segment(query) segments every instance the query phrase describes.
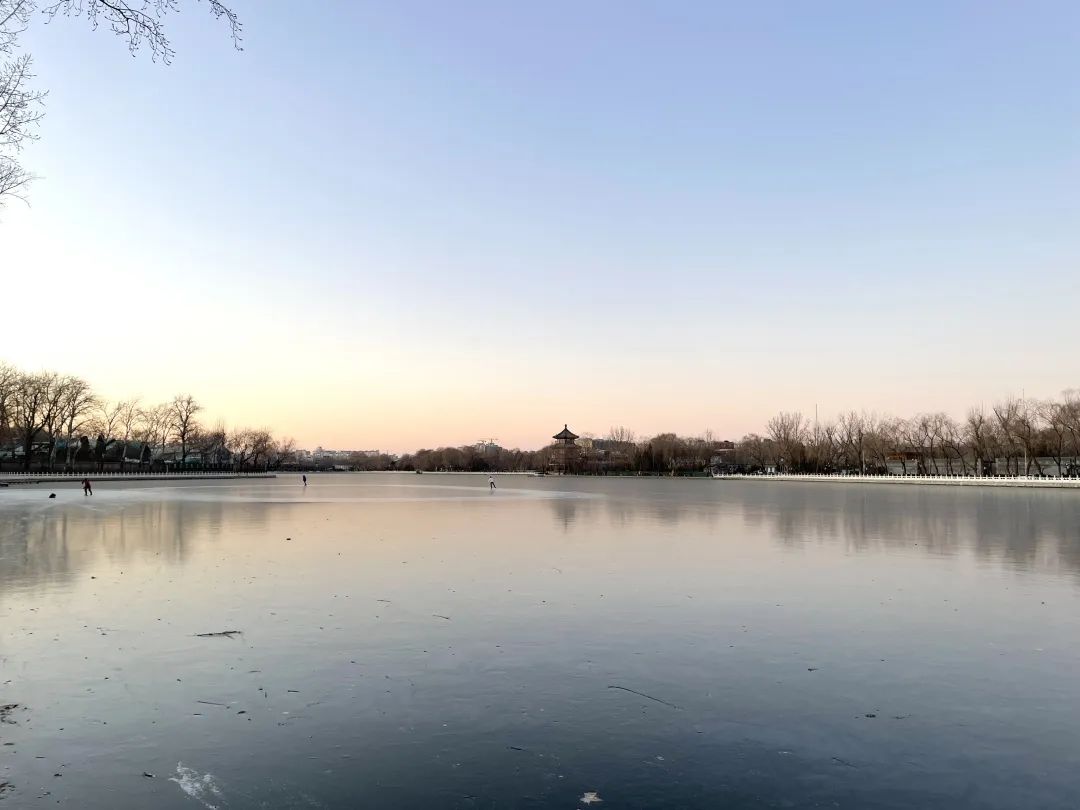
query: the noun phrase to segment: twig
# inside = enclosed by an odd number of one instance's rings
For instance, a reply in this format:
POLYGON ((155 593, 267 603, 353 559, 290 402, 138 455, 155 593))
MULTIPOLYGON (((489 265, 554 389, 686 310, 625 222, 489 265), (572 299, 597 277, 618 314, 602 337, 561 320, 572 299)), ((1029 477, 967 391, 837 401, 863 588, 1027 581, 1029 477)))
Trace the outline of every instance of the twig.
POLYGON ((632 693, 637 695, 670 707, 679 711, 680 707, 667 701, 666 701, 629 688, 616 685, 610 685, 606 688, 620 690, 632 693))

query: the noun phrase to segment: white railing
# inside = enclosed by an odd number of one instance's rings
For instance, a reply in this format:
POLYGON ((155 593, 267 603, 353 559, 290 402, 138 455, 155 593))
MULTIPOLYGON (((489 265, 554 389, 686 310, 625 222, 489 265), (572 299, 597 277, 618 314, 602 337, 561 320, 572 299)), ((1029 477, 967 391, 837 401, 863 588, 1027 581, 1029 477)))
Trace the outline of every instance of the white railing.
POLYGON ((831 473, 768 473, 766 474, 715 474, 715 478, 738 480, 775 480, 808 481, 820 480, 842 482, 895 483, 931 483, 965 485, 974 485, 1076 487, 1080 489, 1080 478, 1070 478, 1032 475, 1012 476, 997 476, 953 474, 859 474, 851 475, 831 473))

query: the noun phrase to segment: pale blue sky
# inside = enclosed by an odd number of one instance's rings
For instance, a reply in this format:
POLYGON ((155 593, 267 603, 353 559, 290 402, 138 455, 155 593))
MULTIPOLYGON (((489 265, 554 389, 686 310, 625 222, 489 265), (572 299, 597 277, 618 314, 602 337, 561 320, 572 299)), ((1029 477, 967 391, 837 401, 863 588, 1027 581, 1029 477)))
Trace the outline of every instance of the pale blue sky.
POLYGON ((50 97, 41 141, 25 158, 41 176, 29 209, 9 205, 0 222, 7 307, 4 358, 83 374, 113 395, 159 397, 189 388, 229 422, 267 422, 309 444, 402 448, 496 436, 504 443, 536 446, 564 423, 601 434, 611 425, 735 435, 761 427, 775 409, 950 410, 1015 392, 1044 397, 1080 384, 1075 338, 1080 291, 1080 6, 1074 3, 328 2, 235 1, 245 25, 244 53, 233 52, 226 30, 195 5, 172 19, 173 66, 133 58, 109 33, 68 19, 37 27, 24 38, 50 97), (73 314, 43 329, 37 311, 9 305, 31 295, 66 302, 73 314), (93 300, 143 302, 147 316, 96 315, 93 300), (171 317, 187 322, 188 336, 153 337, 171 317))

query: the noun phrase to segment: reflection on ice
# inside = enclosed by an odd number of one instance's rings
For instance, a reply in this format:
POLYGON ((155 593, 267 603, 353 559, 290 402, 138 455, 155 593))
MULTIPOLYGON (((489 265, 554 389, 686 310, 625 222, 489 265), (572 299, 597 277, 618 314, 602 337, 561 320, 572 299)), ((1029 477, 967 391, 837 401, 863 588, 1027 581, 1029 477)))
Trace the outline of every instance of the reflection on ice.
POLYGON ((319 476, 305 489, 288 480, 159 486, 100 484, 92 499, 73 489, 0 490, 0 703, 25 705, 27 722, 2 727, 14 750, 0 758, 0 781, 16 785, 0 804, 22 805, 47 788, 50 800, 90 810, 136 807, 248 810, 263 807, 538 807, 608 806, 689 807, 831 806, 836 802, 867 808, 1079 807, 1080 689, 1079 503, 1074 493, 828 486, 651 479, 507 479, 491 494, 485 477, 319 476), (204 635, 236 630, 236 643, 204 635))

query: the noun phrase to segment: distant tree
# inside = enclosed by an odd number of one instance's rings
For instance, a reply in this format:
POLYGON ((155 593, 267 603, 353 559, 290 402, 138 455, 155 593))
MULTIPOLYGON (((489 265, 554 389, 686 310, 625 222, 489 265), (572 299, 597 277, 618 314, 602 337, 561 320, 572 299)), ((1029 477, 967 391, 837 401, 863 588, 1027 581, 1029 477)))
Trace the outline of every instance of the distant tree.
POLYGON ((0 445, 7 443, 10 439, 12 428, 14 403, 17 389, 22 375, 15 367, 0 361, 0 445))
POLYGON ((839 427, 831 422, 815 422, 812 428, 806 428, 804 467, 809 471, 818 472, 831 472, 839 462, 851 466, 849 450, 839 427))
POLYGON ((296 444, 294 439, 290 437, 286 437, 275 442, 268 463, 268 469, 278 469, 284 464, 294 462, 296 455, 296 444))
POLYGON ((232 462, 236 470, 243 470, 250 460, 252 453, 252 432, 250 428, 237 428, 228 433, 227 446, 232 455, 232 462))
POLYGON ((172 433, 181 446, 181 464, 186 463, 191 441, 198 432, 200 427, 195 416, 202 411, 202 406, 189 394, 178 394, 169 405, 169 426, 172 433))
POLYGON ((869 427, 870 419, 864 414, 852 411, 840 416, 837 426, 838 438, 845 455, 845 466, 851 469, 857 469, 861 472, 865 472, 866 448, 866 435, 869 427))
POLYGON ((98 434, 98 439, 95 443, 94 451, 95 459, 99 465, 99 470, 103 468, 104 462, 104 454, 108 447, 117 440, 124 413, 127 408, 127 403, 121 400, 111 402, 104 400, 97 400, 95 408, 88 422, 89 432, 98 434))
POLYGON ((164 451, 170 437, 172 420, 172 409, 170 403, 161 403, 142 410, 139 425, 139 434, 141 439, 157 450, 164 451))
POLYGON ((1047 447, 1056 467, 1055 474, 1062 475, 1067 467, 1065 463, 1069 438, 1067 408, 1065 402, 1047 401, 1039 404, 1039 416, 1045 426, 1045 438, 1047 447))
POLYGON ((900 463, 902 472, 905 476, 910 472, 916 472, 918 468, 910 469, 912 461, 910 457, 912 444, 911 443, 908 421, 900 418, 889 418, 882 422, 880 430, 882 447, 886 459, 890 458, 900 463))
POLYGON ((120 464, 121 471, 125 469, 129 446, 135 440, 139 427, 139 423, 142 417, 142 411, 139 398, 137 397, 122 403, 117 426, 117 440, 121 443, 120 464))
POLYGON ((1020 469, 1019 460, 1022 454, 1022 448, 1019 436, 1021 413, 1024 403, 1018 398, 1012 397, 994 405, 992 409, 994 416, 1001 446, 1005 459, 1007 473, 1018 474, 1020 469))
POLYGON ((980 408, 970 408, 962 428, 964 444, 973 455, 976 473, 988 474, 992 471, 988 465, 992 464, 994 455, 992 427, 984 410, 980 408))
POLYGON ((65 379, 64 392, 60 405, 60 422, 63 436, 66 442, 65 464, 69 466, 74 459, 76 436, 98 403, 98 399, 86 381, 74 376, 70 376, 65 379))
POLYGON ((125 402, 121 400, 111 401, 98 398, 88 421, 88 428, 91 432, 96 431, 103 433, 107 437, 113 437, 123 411, 125 407, 125 402))
POLYGON ((963 427, 951 417, 946 414, 942 413, 937 423, 939 443, 944 455, 947 473, 952 475, 959 473, 966 475, 969 471, 969 457, 965 443, 963 427))
POLYGON ((274 450, 274 441, 271 431, 265 428, 252 430, 252 465, 254 469, 259 469, 267 464, 274 450))
POLYGON ((1064 392, 1061 411, 1059 417, 1061 419, 1063 428, 1069 437, 1068 449, 1067 453, 1073 459, 1072 463, 1075 469, 1080 458, 1080 390, 1069 389, 1064 392))
POLYGON ((803 458, 803 445, 805 437, 806 424, 802 414, 798 412, 781 412, 768 421, 767 428, 770 436, 777 447, 780 454, 779 464, 786 469, 797 469, 803 458))
POLYGON ((45 430, 47 426, 54 423, 61 396, 61 377, 52 371, 28 374, 19 374, 15 380, 11 409, 14 428, 22 442, 24 470, 30 470, 32 462, 32 448, 41 431, 45 430))
POLYGON ((1024 474, 1029 475, 1033 473, 1037 475, 1043 475, 1043 470, 1039 458, 1048 451, 1042 416, 1044 404, 1036 400, 1026 400, 1021 400, 1021 404, 1015 423, 1015 432, 1023 452, 1025 460, 1024 474))
POLYGON ((62 407, 71 378, 52 373, 47 373, 48 384, 46 395, 46 403, 43 427, 47 444, 47 466, 50 472, 53 468, 58 441, 58 434, 62 431, 63 416, 62 407))

